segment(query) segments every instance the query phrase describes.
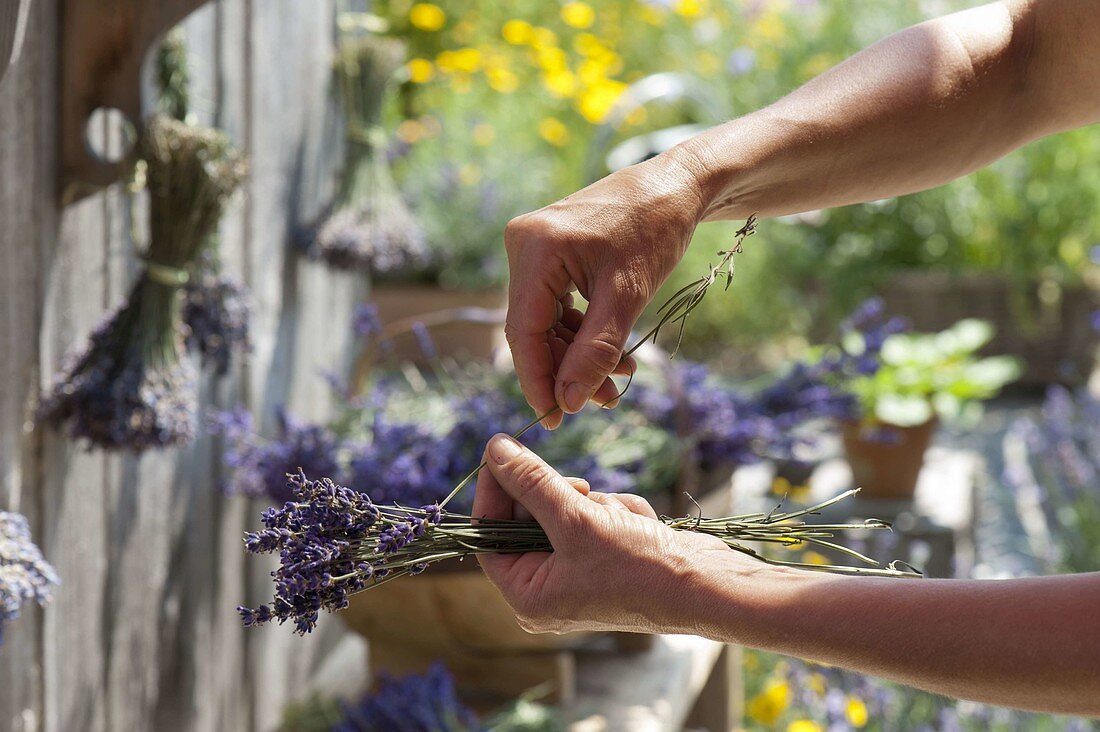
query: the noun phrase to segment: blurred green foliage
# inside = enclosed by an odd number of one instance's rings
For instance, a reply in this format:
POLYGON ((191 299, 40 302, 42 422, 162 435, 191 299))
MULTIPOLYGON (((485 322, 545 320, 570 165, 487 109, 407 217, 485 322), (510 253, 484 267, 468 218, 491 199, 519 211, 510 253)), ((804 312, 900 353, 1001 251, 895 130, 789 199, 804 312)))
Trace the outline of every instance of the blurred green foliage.
MULTIPOLYGON (((435 3, 383 0, 372 7, 410 46, 410 59, 400 100, 394 101, 390 121, 403 148, 394 155, 398 175, 436 246, 459 254, 443 279, 446 286, 481 286, 504 278, 501 243, 503 227, 513 215, 549 203, 588 183, 584 172, 607 153, 601 134, 609 131, 608 143, 682 122, 716 123, 681 103, 651 103, 613 130, 602 129, 615 102, 631 82, 658 71, 690 73, 709 89, 716 107, 735 115, 760 108, 878 39, 923 19, 974 4, 960 0, 592 0, 576 2, 441 0, 435 3)), ((885 201, 763 222, 738 263, 738 283, 724 297, 707 299, 685 335, 684 354, 693 358, 754 352, 763 340, 797 345, 807 333, 822 333, 898 269, 998 270, 1024 286, 1039 276, 1069 283, 1078 279, 1090 245, 1100 238, 1100 132, 1085 129, 1036 142, 981 171, 939 189, 885 201)), ((701 226, 693 246, 667 286, 675 288, 698 276, 716 251, 729 244, 735 225, 701 226)))

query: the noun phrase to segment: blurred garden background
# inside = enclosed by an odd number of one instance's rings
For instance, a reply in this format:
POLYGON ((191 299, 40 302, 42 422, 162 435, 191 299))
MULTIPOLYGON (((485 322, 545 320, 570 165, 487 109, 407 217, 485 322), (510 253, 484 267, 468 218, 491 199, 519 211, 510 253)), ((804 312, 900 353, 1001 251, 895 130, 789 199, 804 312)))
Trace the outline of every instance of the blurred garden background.
MULTIPOLYGON (((661 321, 658 308, 740 243, 730 288, 713 287, 677 337, 668 333, 637 352, 640 368, 616 410, 586 409, 552 433, 533 426, 502 338, 508 273, 502 238, 507 222, 726 120, 763 107, 875 41, 922 20, 978 4, 975 0, 189 0, 133 63, 134 109, 110 98, 79 126, 78 165, 69 159, 66 80, 104 73, 119 56, 105 32, 100 65, 67 57, 61 3, 40 0, 25 18, 28 43, 0 87, 0 218, 4 258, 0 351, 15 378, 0 386, 0 730, 190 729, 587 732, 591 731, 1100 730, 1099 722, 950 700, 863 675, 690 636, 528 635, 470 557, 396 569, 367 561, 329 572, 314 556, 339 551, 285 519, 325 477, 382 505, 420 506, 419 540, 435 505, 469 474, 492 433, 514 432, 564 474, 585 476, 598 491, 641 493, 670 522, 735 515, 752 524, 781 510, 809 526, 836 526, 837 543, 786 537, 760 550, 762 558, 815 570, 853 564, 874 571, 988 579, 1100 570, 1100 407, 1094 375, 1100 316, 1100 129, 1088 128, 1041 140, 953 184, 915 195, 771 220, 704 224, 631 341, 661 321), (274 592, 298 585, 297 607, 270 601, 274 592), (295 551, 304 563, 281 576, 295 551)), ((468 520, 471 488, 447 507, 468 520)))

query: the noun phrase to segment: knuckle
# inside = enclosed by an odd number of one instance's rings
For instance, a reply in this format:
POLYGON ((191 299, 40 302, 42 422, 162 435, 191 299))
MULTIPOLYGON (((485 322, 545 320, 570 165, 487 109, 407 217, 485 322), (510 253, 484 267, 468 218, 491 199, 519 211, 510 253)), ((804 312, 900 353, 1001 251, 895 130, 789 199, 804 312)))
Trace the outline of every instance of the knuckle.
POLYGON ((520 490, 520 494, 524 495, 543 486, 552 479, 549 469, 541 463, 533 461, 524 461, 512 464, 511 477, 514 483, 520 490))
POLYGON ((597 337, 590 340, 583 345, 580 356, 593 374, 593 385, 599 386, 597 382, 613 370, 618 364, 622 355, 622 348, 603 337, 597 337))

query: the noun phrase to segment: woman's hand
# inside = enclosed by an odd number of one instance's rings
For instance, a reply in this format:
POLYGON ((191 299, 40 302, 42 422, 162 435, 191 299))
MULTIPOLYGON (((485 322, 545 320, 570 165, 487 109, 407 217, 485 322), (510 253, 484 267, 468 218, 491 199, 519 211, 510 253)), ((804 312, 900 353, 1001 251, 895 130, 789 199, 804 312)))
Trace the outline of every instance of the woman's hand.
MULTIPOLYGON (((681 151, 673 151, 615 173, 554 204, 512 220, 504 233, 511 274, 506 332, 519 380, 529 404, 540 416, 559 406, 567 413, 576 413, 591 399, 609 407, 617 392, 608 375, 628 372, 630 364, 620 363, 629 333, 642 312, 682 256, 705 209, 692 158, 681 151), (572 307, 570 294, 575 288, 590 304, 585 314, 572 307)), ((563 418, 560 413, 544 420, 547 427, 555 428, 563 418)))
MULTIPOLYGON (((578 630, 619 630, 649 632, 694 632, 698 616, 691 590, 695 569, 706 555, 717 552, 736 563, 732 552, 715 537, 674 531, 659 521, 651 506, 639 496, 603 494, 588 490, 587 484, 564 479, 537 456, 508 436, 498 435, 489 442, 486 467, 479 476, 473 512, 476 517, 512 519, 526 510, 544 528, 555 551, 516 555, 480 555, 477 559, 517 614, 520 625, 530 632, 564 632, 578 630)), ((744 558, 743 562, 763 567, 767 565, 744 558)))

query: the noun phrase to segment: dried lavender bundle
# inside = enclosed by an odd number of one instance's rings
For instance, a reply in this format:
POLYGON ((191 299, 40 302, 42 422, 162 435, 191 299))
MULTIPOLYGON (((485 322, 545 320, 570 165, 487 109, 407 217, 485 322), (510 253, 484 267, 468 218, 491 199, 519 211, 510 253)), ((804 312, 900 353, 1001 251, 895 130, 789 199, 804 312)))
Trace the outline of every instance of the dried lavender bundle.
POLYGON ((125 303, 96 328, 83 352, 69 358, 39 410, 40 418, 57 424, 68 422, 71 435, 108 449, 143 449, 188 443, 195 434, 196 376, 192 364, 183 358, 186 328, 182 322, 179 292, 189 281, 189 270, 201 248, 214 231, 227 202, 243 178, 245 166, 222 133, 189 125, 157 114, 149 120, 142 134, 142 153, 147 165, 150 215, 150 244, 144 257, 145 267, 125 303))
POLYGON ((368 35, 342 41, 334 70, 342 90, 346 129, 346 160, 334 206, 316 229, 307 253, 337 268, 365 271, 380 277, 405 274, 425 268, 430 262, 430 252, 425 237, 394 182, 385 153, 386 136, 380 126, 382 107, 395 72, 403 64, 404 45, 396 39, 368 35))
MULTIPOLYGON (((237 608, 247 627, 272 621, 293 622, 298 633, 305 634, 315 627, 321 610, 336 611, 347 608, 349 596, 397 578, 421 573, 433 563, 480 554, 554 551, 540 524, 528 521, 482 519, 446 512, 436 504, 416 508, 376 505, 363 493, 336 484, 326 478, 313 481, 300 472, 288 479, 293 498, 281 508, 268 509, 262 516, 265 529, 245 535, 246 550, 255 553, 278 553, 282 564, 274 571, 275 593, 273 603, 255 608, 237 608)), ((901 564, 882 567, 872 559, 840 545, 833 540, 840 532, 858 529, 889 529, 889 525, 876 519, 856 524, 811 524, 799 520, 855 493, 850 491, 824 503, 789 513, 751 514, 714 519, 661 517, 662 522, 676 530, 699 532, 718 537, 730 547, 769 563, 842 573, 900 577, 920 575, 901 564), (805 564, 772 559, 747 546, 746 542, 792 545, 809 544, 839 551, 863 562, 867 567, 805 564)))
POLYGON ((0 641, 3 634, 4 624, 19 617, 22 605, 32 601, 44 607, 51 598, 51 589, 60 582, 54 568, 44 559, 40 550, 33 542, 26 518, 18 513, 0 511, 0 641))

